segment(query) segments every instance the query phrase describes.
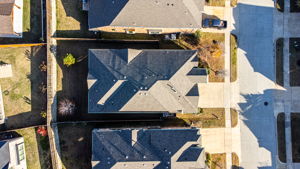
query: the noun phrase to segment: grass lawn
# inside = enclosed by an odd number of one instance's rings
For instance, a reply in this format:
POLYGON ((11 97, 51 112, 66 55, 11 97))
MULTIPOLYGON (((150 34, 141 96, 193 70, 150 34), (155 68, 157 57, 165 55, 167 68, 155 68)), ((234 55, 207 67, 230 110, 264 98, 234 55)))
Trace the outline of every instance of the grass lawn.
POLYGON ((72 0, 57 0, 56 2, 57 22, 57 29, 56 36, 59 37, 99 37, 99 35, 96 35, 88 30, 88 12, 86 11, 82 11, 82 2, 79 0, 74 1, 72 0))
POLYGON ((236 127, 236 126, 238 123, 238 114, 237 110, 231 108, 230 110, 231 116, 231 127, 236 127))
POLYGON ((225 0, 204 0, 206 1, 206 5, 211 6, 220 6, 225 7, 225 0))
POLYGON ((232 168, 230 169, 240 169, 239 158, 237 154, 236 153, 232 153, 232 168))
POLYGON ((283 38, 279 38, 278 40, 277 38, 276 45, 276 83, 279 85, 283 86, 284 84, 284 78, 283 61, 284 54, 283 53, 284 42, 283 38))
POLYGON ((231 0, 231 4, 230 2, 231 7, 236 7, 238 4, 238 0, 231 0))
POLYGON ((237 41, 237 37, 235 35, 231 34, 230 39, 230 50, 231 54, 230 58, 231 56, 230 69, 230 81, 233 82, 237 80, 237 47, 238 49, 237 41))
POLYGON ((300 38, 290 38, 289 44, 290 54, 290 86, 300 86, 300 77, 299 79, 300 73, 300 47, 296 48, 295 49, 295 45, 300 45, 300 38))
POLYGON ((283 113, 279 113, 277 117, 277 138, 278 148, 278 152, 279 160, 282 162, 286 163, 286 146, 285 135, 286 137, 285 132, 285 114, 283 113))
POLYGON ((300 1, 298 0, 290 0, 290 12, 300 12, 300 1))
POLYGON ((225 169, 226 167, 226 153, 222 153, 218 154, 212 154, 210 155, 211 157, 210 169, 225 169))
POLYGON ((193 127, 208 128, 214 128, 225 127, 225 109, 223 108, 204 108, 200 111, 199 109, 199 113, 191 114, 176 114, 176 116, 177 118, 182 120, 187 124, 193 127))
POLYGON ((278 11, 283 12, 284 12, 284 0, 276 0, 276 7, 278 11))
MULTIPOLYGON (((225 38, 223 33, 215 33, 201 32, 200 35, 200 39, 198 40, 192 35, 183 35, 178 39, 176 43, 180 46, 185 49, 191 49, 196 50, 196 48, 199 52, 199 55, 202 61, 206 66, 203 66, 209 68, 209 82, 224 82, 224 76, 220 72, 224 71, 225 66, 224 55, 224 38, 225 38)), ((201 65, 199 62, 199 66, 202 67, 201 65)))
POLYGON ((41 1, 35 0, 23 0, 23 38, 0 38, 0 44, 20 43, 31 43, 36 42, 34 43, 40 42, 41 36, 41 25, 42 27, 41 20, 41 1))
POLYGON ((300 113, 292 113, 291 116, 291 127, 292 143, 292 154, 293 162, 299 163, 300 161, 300 113))
POLYGON ((0 84, 2 89, 5 113, 6 117, 8 118, 6 122, 6 126, 8 129, 25 127, 34 125, 45 124, 46 120, 40 116, 40 112, 46 109, 46 93, 42 93, 39 87, 43 82, 46 86, 46 72, 42 72, 38 69, 42 61, 46 61, 46 47, 39 47, 13 48, 0 48, 0 61, 7 63, 12 65, 13 76, 8 78, 4 78, 0 79, 0 84))
POLYGON ((28 169, 51 169, 51 159, 50 155, 48 137, 43 137, 37 134, 35 128, 25 128, 27 129, 22 129, 16 130, 17 133, 24 137, 25 147, 26 158, 27 166, 28 169))

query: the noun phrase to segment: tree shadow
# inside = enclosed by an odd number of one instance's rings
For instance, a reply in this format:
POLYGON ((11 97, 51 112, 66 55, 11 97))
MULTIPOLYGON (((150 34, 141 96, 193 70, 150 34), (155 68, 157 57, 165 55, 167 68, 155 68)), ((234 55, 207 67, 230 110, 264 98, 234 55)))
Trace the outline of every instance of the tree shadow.
MULTIPOLYGON (((41 5, 41 1, 37 0, 24 0, 23 3, 24 4, 23 9, 23 33, 22 38, 6 38, 0 37, 0 44, 9 44, 28 43, 38 43, 42 42, 45 38, 46 37, 42 37, 42 19, 43 19, 45 24, 45 16, 44 14, 44 18, 41 17, 41 12, 42 8, 41 5), (24 30, 24 25, 26 25, 26 21, 30 22, 29 25, 29 29, 24 30), (30 3, 27 2, 30 1, 30 3)), ((42 0, 44 3, 45 5, 45 0, 42 0)), ((45 36, 45 32, 43 35, 45 36)))

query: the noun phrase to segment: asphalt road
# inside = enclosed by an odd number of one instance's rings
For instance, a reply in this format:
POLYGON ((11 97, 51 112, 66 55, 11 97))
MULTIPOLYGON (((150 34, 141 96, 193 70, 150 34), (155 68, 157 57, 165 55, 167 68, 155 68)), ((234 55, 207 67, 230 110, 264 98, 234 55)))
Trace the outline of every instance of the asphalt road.
POLYGON ((274 2, 270 0, 240 0, 237 8, 234 9, 234 17, 236 30, 234 32, 238 37, 239 44, 238 57, 238 65, 240 96, 240 100, 239 105, 241 109, 241 167, 247 169, 262 168, 267 169, 276 168, 276 138, 275 121, 273 103, 273 96, 275 85, 273 81, 275 77, 274 64, 273 41, 273 6, 274 2))

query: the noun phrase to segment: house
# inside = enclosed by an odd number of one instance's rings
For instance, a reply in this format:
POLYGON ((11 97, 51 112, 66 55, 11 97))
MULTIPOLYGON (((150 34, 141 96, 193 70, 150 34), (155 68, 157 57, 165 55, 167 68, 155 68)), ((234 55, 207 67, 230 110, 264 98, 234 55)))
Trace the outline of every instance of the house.
POLYGON ((23 0, 0 0, 0 24, 1 22, 0 31, 0 37, 19 38, 23 37, 22 36, 23 28, 23 0))
POLYGON ((186 32, 193 32, 200 28, 201 28, 202 16, 204 9, 205 0, 89 0, 88 22, 90 31, 120 32, 131 34, 138 33, 159 34, 163 33, 186 32))
POLYGON ((88 63, 89 71, 87 79, 88 87, 88 112, 91 113, 177 113, 193 113, 198 112, 198 106, 199 94, 198 83, 207 83, 207 73, 204 75, 202 69, 198 68, 198 59, 196 50, 146 50, 124 49, 89 49, 89 61, 88 63))
POLYGON ((14 138, 7 140, 0 140, 0 169, 12 169, 10 168, 17 169, 25 169, 27 168, 24 141, 23 137, 16 137, 18 138, 14 138))
POLYGON ((123 129, 119 130, 101 129, 94 129, 92 132, 92 168, 95 169, 170 169, 206 169, 205 158, 205 152, 203 147, 201 147, 201 137, 199 133, 199 129, 123 129))

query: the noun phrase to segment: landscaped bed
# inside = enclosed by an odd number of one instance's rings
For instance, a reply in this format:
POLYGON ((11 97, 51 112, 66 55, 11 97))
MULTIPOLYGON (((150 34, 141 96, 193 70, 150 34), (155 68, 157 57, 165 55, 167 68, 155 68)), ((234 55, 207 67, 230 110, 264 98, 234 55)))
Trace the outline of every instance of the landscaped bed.
POLYGON ((230 55, 231 59, 230 66, 230 82, 233 82, 237 80, 237 47, 238 49, 237 42, 237 37, 235 35, 231 34, 230 39, 230 53, 231 51, 230 55))
POLYGON ((206 1, 205 5, 212 6, 218 6, 225 7, 225 0, 204 0, 206 1))
MULTIPOLYGON (((176 114, 176 116, 177 118, 183 120, 186 124, 184 125, 189 125, 193 127, 208 128, 216 128, 225 127, 225 109, 223 108, 200 108, 198 113, 190 114, 192 113, 182 114, 176 114)), ((181 122, 183 121, 179 121, 177 122, 181 122)))
POLYGON ((231 108, 230 110, 231 116, 231 127, 236 127, 236 126, 238 123, 238 114, 237 110, 231 108))
POLYGON ((177 40, 177 44, 183 48, 186 49, 198 50, 200 59, 199 67, 204 67, 208 69, 209 75, 209 82, 224 82, 225 71, 224 50, 224 34, 220 33, 213 33, 203 32, 197 31, 194 35, 192 34, 187 34, 181 35, 179 39, 177 40))
POLYGON ((41 136, 35 132, 37 128, 28 128, 24 129, 20 129, 15 131, 22 136, 23 136, 25 144, 25 148, 27 167, 29 169, 51 169, 51 160, 50 149, 49 145, 48 138, 47 136, 41 136))
POLYGON ((290 38, 289 44, 290 54, 290 86, 300 86, 300 51, 300 38, 290 38))
POLYGON ((0 38, 0 44, 4 44, 23 43, 34 43, 41 42, 42 32, 42 24, 41 18, 42 20, 41 13, 41 1, 35 0, 23 0, 23 37, 21 38, 0 38))
POLYGON ((292 156, 293 162, 298 163, 300 162, 300 113, 291 113, 291 129, 292 141, 292 156))
POLYGON ((283 86, 284 84, 284 77, 283 62, 284 62, 283 59, 284 55, 283 57, 283 49, 284 43, 283 45, 284 41, 283 38, 279 38, 278 40, 277 38, 276 45, 276 83, 279 85, 283 86))
POLYGON ((279 160, 282 162, 286 163, 286 143, 285 136, 286 138, 285 131, 285 114, 283 113, 279 113, 277 117, 277 138, 278 148, 278 152, 279 160))
POLYGON ((46 48, 41 46, 37 47, 13 48, 0 48, 0 61, 12 65, 12 77, 0 79, 0 84, 2 89, 5 114, 8 119, 6 121, 6 125, 7 129, 26 127, 34 125, 38 125, 47 123, 45 117, 42 117, 41 113, 46 110, 46 106, 47 102, 46 97, 46 70, 42 71, 41 65, 46 66, 46 48))
POLYGON ((232 153, 232 168, 230 169, 241 169, 239 165, 240 165, 239 162, 239 158, 237 154, 236 153, 232 153))

